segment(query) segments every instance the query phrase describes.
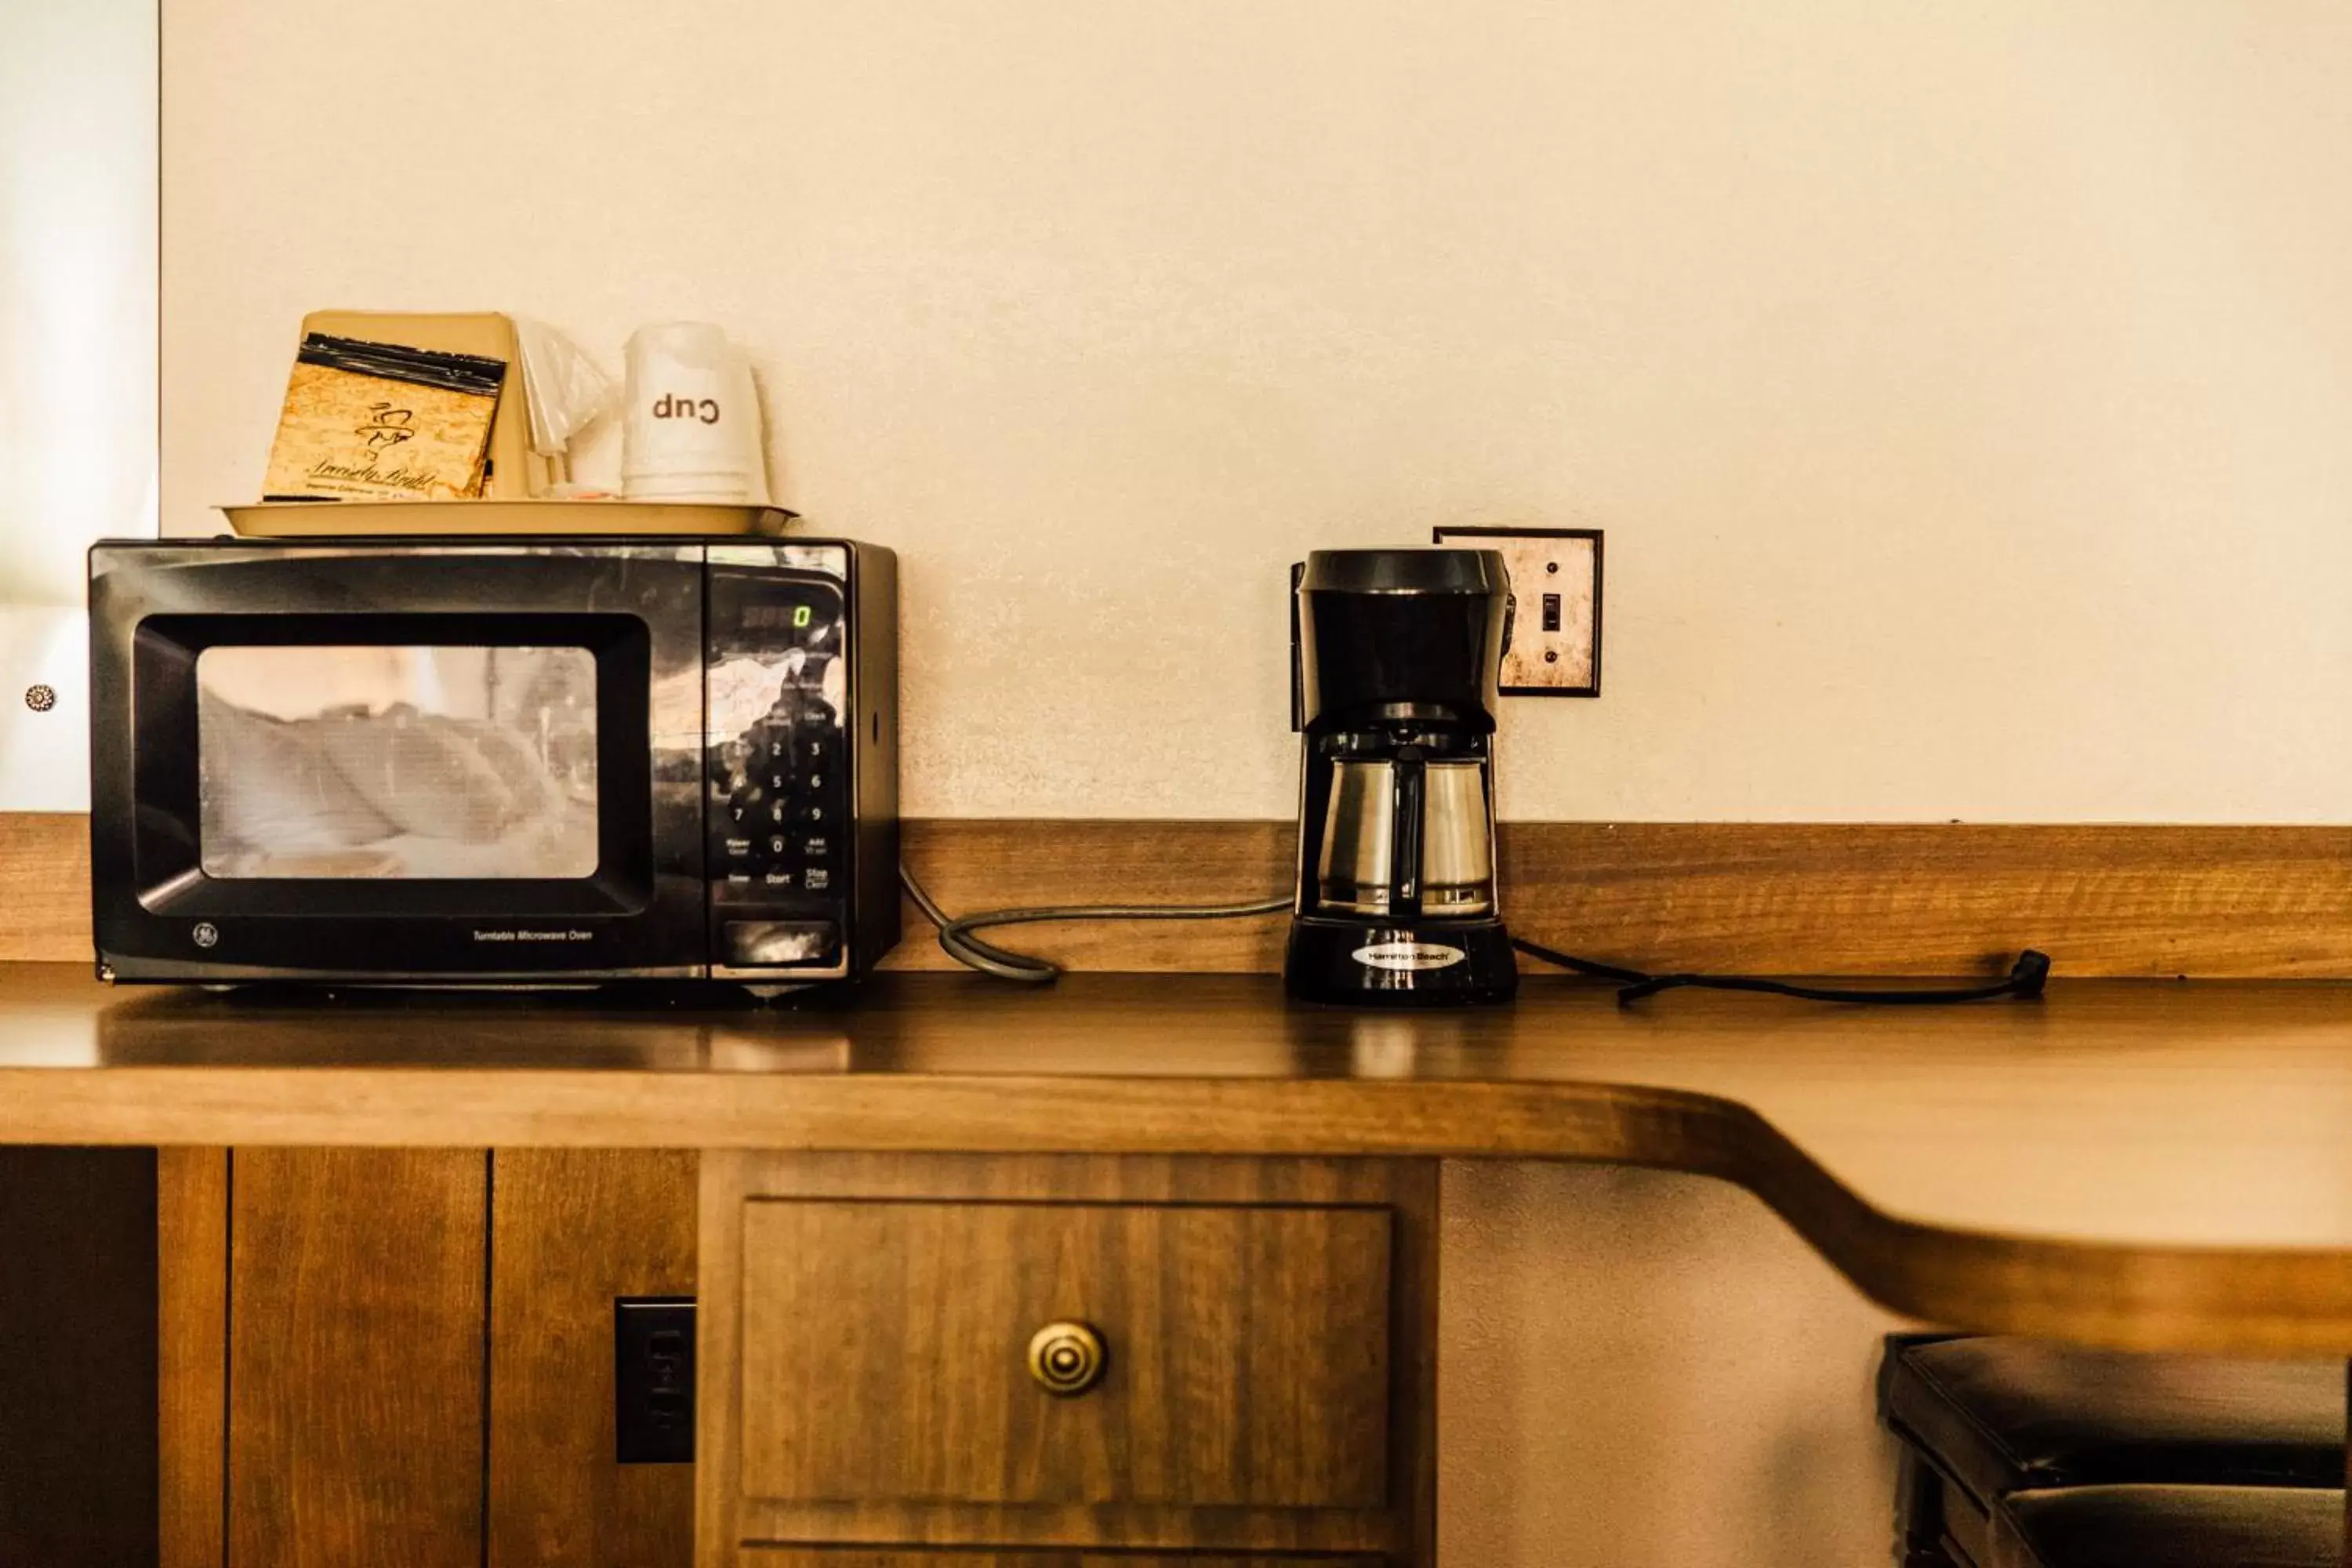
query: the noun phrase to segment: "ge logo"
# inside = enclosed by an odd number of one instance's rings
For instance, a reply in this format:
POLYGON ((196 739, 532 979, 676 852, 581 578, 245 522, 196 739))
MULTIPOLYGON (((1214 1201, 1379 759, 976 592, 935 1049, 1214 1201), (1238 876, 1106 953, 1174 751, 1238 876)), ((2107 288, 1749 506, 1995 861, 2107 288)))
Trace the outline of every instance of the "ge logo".
POLYGON ((191 933, 193 941, 200 948, 210 949, 216 945, 220 936, 217 928, 210 921, 200 921, 194 927, 191 933))

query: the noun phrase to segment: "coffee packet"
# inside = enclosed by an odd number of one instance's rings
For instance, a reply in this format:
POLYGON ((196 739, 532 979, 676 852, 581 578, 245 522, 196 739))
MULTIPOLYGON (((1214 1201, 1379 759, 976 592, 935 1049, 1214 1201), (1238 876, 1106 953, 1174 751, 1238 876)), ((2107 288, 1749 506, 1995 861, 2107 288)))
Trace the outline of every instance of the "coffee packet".
POLYGON ((264 500, 478 499, 483 493, 488 444, 507 364, 499 359, 314 334, 305 336, 293 368, 264 481, 264 500))

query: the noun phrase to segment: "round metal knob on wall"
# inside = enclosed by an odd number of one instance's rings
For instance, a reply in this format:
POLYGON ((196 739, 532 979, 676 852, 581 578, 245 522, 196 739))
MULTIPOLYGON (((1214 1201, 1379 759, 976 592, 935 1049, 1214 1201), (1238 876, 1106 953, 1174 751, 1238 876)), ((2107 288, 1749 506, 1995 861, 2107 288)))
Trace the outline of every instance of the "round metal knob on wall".
POLYGON ((24 695, 24 700, 26 707, 34 712, 47 712, 54 709, 58 699, 54 688, 43 683, 37 683, 27 688, 24 695))
POLYGON ((1032 1336, 1026 1355, 1032 1378, 1048 1394, 1063 1398, 1085 1394, 1100 1380, 1107 1360, 1107 1348, 1097 1331, 1084 1322, 1062 1321, 1045 1324, 1032 1336))

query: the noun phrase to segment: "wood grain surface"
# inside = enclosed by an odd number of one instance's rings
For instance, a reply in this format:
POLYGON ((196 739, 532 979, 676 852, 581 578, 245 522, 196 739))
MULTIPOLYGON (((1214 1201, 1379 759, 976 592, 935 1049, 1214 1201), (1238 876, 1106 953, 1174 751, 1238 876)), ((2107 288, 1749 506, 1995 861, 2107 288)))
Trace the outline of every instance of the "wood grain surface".
POLYGON ((356 1563, 400 1563, 403 1568, 480 1568, 483 1550, 484 1292, 488 1159, 481 1151, 236 1149, 232 1163, 228 1568, 346 1568, 356 1563))
MULTIPOLYGON (((1575 952, 1647 969, 1766 973, 1940 975, 2003 972, 2021 948, 2042 947, 2071 975, 2227 978, 2352 976, 2352 828, 2137 826, 1846 825, 1503 823, 1498 844, 1504 916, 1515 933, 1575 952)), ((1295 835, 1289 822, 1051 822, 945 820, 908 823, 904 856, 948 910, 1095 901, 1211 902, 1286 894, 1292 883, 1295 835)), ((1020 927, 997 938, 1081 970, 1278 972, 1286 918, 1234 921, 1020 927)), ((948 963, 911 905, 892 967, 939 968, 948 963)))
MULTIPOLYGON (((2352 977, 2352 827, 2117 826, 1621 824, 1504 823, 1500 846, 1505 915, 1516 931, 1550 944, 1646 968, 1852 974, 1954 974, 2001 968, 2021 946, 2040 945, 2074 976, 2352 977)), ((929 819, 906 824, 905 858, 950 910, 1105 900, 1205 902, 1284 895, 1291 886, 1294 833, 1288 821, 1210 821, 929 819)), ((89 962, 87 821, 77 815, 0 815, 0 960, 89 962)), ((1021 928, 1004 939, 1081 970, 1264 973, 1279 969, 1283 919, 1232 921, 1097 923, 1021 928)), ((911 904, 888 968, 937 969, 949 965, 911 904)))
POLYGON ((155 1161, 152 1151, 131 1149, 0 1149, 0 1563, 50 1568, 101 1563, 133 1568, 156 1562, 157 1510, 155 1377, 157 1362, 155 1161))
POLYGON ((1385 1500, 1390 1215, 1381 1209, 1185 1205, 822 1201, 753 1201, 743 1207, 743 1485, 748 1495, 784 1500, 1377 1508, 1385 1500), (1060 1320, 1093 1327, 1108 1347, 1101 1383, 1076 1397, 1055 1397, 1034 1385, 1022 1354, 1033 1332, 1060 1320))
MULTIPOLYGON (((735 1542, 905 1543, 1171 1551, 1382 1553, 1400 1568, 1433 1561, 1435 1166, 1425 1161, 744 1153, 703 1156, 702 1368, 700 1535, 703 1563, 728 1563, 735 1542), (1362 1443, 1353 1463, 1375 1458, 1391 1478, 1378 1500, 1354 1506, 1196 1505, 1134 1500, 1018 1503, 797 1500, 754 1494, 776 1489, 745 1481, 743 1437, 774 1450, 782 1423, 855 1425, 874 1444, 873 1410, 890 1407, 893 1373, 854 1349, 861 1312, 884 1314, 877 1334, 915 1342, 925 1322, 888 1296, 887 1265, 845 1279, 829 1319, 847 1356, 867 1373, 833 1381, 813 1376, 790 1404, 767 1392, 745 1363, 747 1338, 782 1331, 763 1294, 780 1270, 743 1271, 761 1223, 745 1210, 874 1209, 879 1201, 988 1209, 1184 1205, 1381 1213, 1389 1226, 1384 1426, 1347 1398, 1327 1409, 1332 1430, 1309 1440, 1336 1459, 1335 1443, 1362 1443), (765 1398, 773 1407, 746 1423, 747 1405, 765 1398)), ((962 1412, 956 1432, 1003 1453, 1016 1496, 1031 1476, 1058 1477, 1057 1459, 1025 1447, 1064 1436, 1046 1423, 1013 1443, 987 1434, 991 1412, 980 1384, 991 1384, 1004 1433, 1023 1431, 1014 1399, 1034 1403, 1036 1392, 976 1371, 972 1355, 946 1358, 971 1385, 935 1391, 962 1412)), ((1210 1323, 1236 1299, 1259 1310, 1255 1331, 1281 1334, 1264 1316, 1304 1292, 1310 1313, 1329 1310, 1325 1290, 1294 1269, 1300 1289, 1247 1290, 1230 1265, 1205 1280, 1186 1273, 1160 1281, 1166 1309, 1210 1323)), ((1117 1455, 1099 1447, 1104 1464, 1154 1464, 1186 1485, 1216 1465, 1208 1452, 1117 1455)), ((1076 1291, 1092 1271, 1069 1251, 1049 1247, 1024 1257, 1026 1267, 1076 1291)), ((925 1425, 908 1430, 905 1440, 928 1448, 950 1432, 925 1425)), ((1285 1263, 1253 1252, 1244 1267, 1281 1278, 1285 1263)), ((911 1478, 907 1460, 875 1448, 875 1460, 911 1478)), ((1247 1418, 1211 1416, 1221 1428, 1245 1433, 1247 1418)), ((1004 1355, 1019 1371, 1026 1330, 1004 1355)), ((1111 1490, 1101 1477, 1078 1489, 1086 1496, 1111 1490)), ((1138 1427, 1122 1434, 1141 1445, 1159 1440, 1138 1427)), ((1130 1267, 1149 1275, 1153 1259, 1139 1255, 1130 1267)), ((1330 1260, 1351 1276, 1369 1265, 1330 1260)), ((1209 1388, 1181 1397, 1216 1401, 1209 1388)))
POLYGON ((2042 1003, 1897 1010, 1828 1007, 1750 996, 1685 993, 1620 1009, 1604 988, 1530 982, 1513 1008, 1409 1015, 1291 1006, 1267 978, 1076 975, 1043 993, 955 976, 887 976, 842 1001, 782 1011, 647 1009, 489 998, 320 1003, 113 992, 63 968, 0 967, 0 1058, 41 1065, 0 1067, 0 1142, 304 1143, 1337 1155, 1424 1155, 1601 1161, 1697 1170, 1750 1184, 1854 1280, 1896 1309, 1960 1327, 2044 1333, 2130 1346, 2352 1352, 2352 986, 2304 984, 2061 983, 2042 1003))
POLYGON ((693 1465, 621 1465, 615 1460, 614 1304, 618 1296, 693 1295, 696 1289, 696 1156, 676 1151, 508 1150, 492 1154, 488 1568, 685 1568, 692 1560, 693 1465))
POLYGON ((228 1312, 228 1152, 226 1148, 175 1146, 157 1150, 155 1178, 158 1266, 160 1568, 224 1568, 226 1545, 228 1312))
POLYGON ((1003 1551, 975 1548, 754 1547, 742 1548, 736 1561, 740 1568, 1369 1568, 1379 1560, 1356 1556, 1249 1556, 1150 1553, 1003 1551))
POLYGON ((0 813, 0 960, 47 961, 87 963, 92 961, 88 817, 79 814, 0 813))

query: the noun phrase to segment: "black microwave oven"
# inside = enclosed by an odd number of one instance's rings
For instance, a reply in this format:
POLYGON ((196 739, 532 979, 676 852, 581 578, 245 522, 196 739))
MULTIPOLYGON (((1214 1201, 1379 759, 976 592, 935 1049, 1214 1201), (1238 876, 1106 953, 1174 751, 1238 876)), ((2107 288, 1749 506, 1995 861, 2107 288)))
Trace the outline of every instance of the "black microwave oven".
POLYGON ((898 938, 896 561, 889 549, 844 541, 572 539, 103 542, 89 552, 91 870, 100 977, 121 982, 493 984, 717 980, 780 986, 849 978, 867 970, 898 938))

